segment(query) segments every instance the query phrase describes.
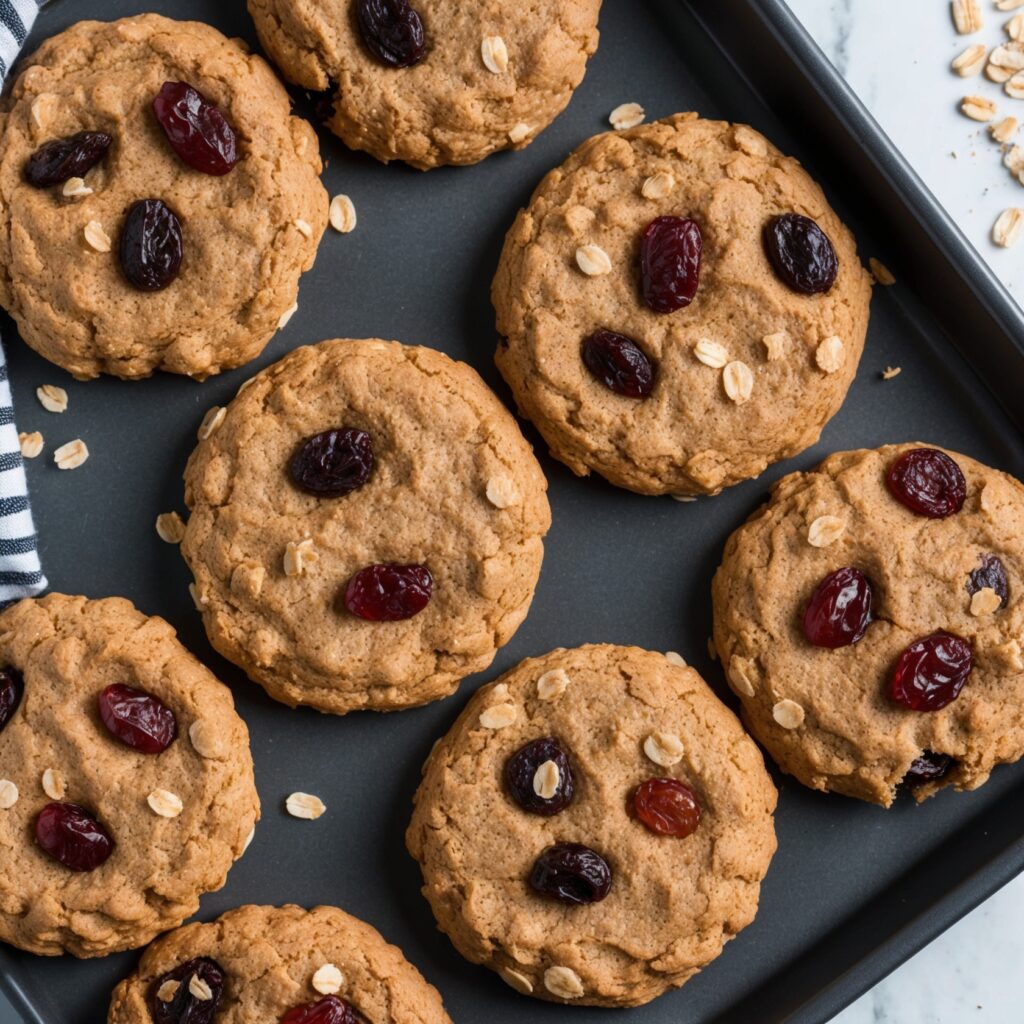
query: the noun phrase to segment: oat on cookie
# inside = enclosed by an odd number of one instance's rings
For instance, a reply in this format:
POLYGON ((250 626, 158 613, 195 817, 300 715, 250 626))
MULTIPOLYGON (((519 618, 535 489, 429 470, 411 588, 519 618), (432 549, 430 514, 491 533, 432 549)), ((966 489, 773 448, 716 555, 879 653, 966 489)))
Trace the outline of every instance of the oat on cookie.
POLYGON ((51 594, 39 599, 25 599, 0 616, 0 940, 37 954, 94 957, 143 945, 161 932, 175 927, 197 910, 200 895, 220 888, 233 861, 241 855, 259 814, 246 726, 235 712, 230 691, 180 645, 166 621, 144 615, 122 598, 95 600, 51 594))
POLYGON ((685 982, 719 955, 725 943, 754 919, 762 880, 777 845, 772 818, 777 796, 757 747, 694 670, 661 653, 595 644, 527 660, 475 694, 456 723, 428 757, 405 841, 423 870, 424 890, 440 927, 468 960, 490 967, 517 991, 556 1002, 609 1006, 638 1006, 685 982))
POLYGON ((327 195, 319 180, 321 165, 315 131, 291 114, 288 94, 263 60, 207 25, 148 14, 108 23, 81 22, 48 40, 26 60, 9 94, 0 101, 0 303, 15 319, 23 339, 39 353, 83 379, 106 373, 128 378, 144 377, 159 369, 201 378, 241 365, 259 354, 295 300, 300 274, 311 267, 327 220, 327 195))
POLYGON ((374 340, 334 340, 299 349, 253 378, 207 431, 186 466, 185 499, 191 511, 181 549, 195 577, 194 594, 212 644, 278 700, 340 714, 363 708, 390 710, 421 704, 451 693, 465 675, 484 669, 526 616, 538 577, 550 515, 543 472, 513 418, 472 368, 433 350, 374 340))
POLYGON ((783 768, 806 785, 890 806, 903 784, 919 801, 945 786, 972 790, 985 782, 995 765, 1018 760, 1024 752, 1016 710, 1024 698, 1024 605, 1020 591, 1024 570, 1024 484, 968 457, 919 443, 834 454, 812 472, 787 475, 776 485, 768 502, 731 536, 713 584, 715 644, 730 683, 742 701, 745 723, 783 768))
POLYGON ((580 475, 597 472, 617 485, 645 494, 705 494, 756 475, 771 464, 811 445, 845 398, 860 359, 869 315, 870 279, 858 259, 853 239, 806 171, 751 128, 679 114, 665 120, 592 138, 544 178, 508 233, 492 291, 501 341, 495 359, 521 410, 540 430, 555 456, 580 475))
POLYGON ((211 923, 190 924, 160 939, 147 949, 134 973, 115 988, 107 1017, 108 1024, 149 1024, 153 1021, 210 1020, 215 1019, 292 1024, 321 1019, 344 1024, 451 1024, 438 993, 407 960, 372 927, 334 907, 320 906, 308 910, 292 905, 273 907, 247 905, 226 913, 211 923))
POLYGON ((405 0, 383 3, 366 0, 343 0, 327 5, 309 0, 249 0, 248 5, 264 48, 289 80, 308 89, 333 91, 333 111, 327 125, 351 148, 366 151, 381 161, 402 160, 422 170, 445 164, 472 165, 497 150, 526 147, 563 109, 584 77, 587 60, 597 50, 599 0, 543 0, 525 5, 514 0, 499 0, 484 7, 455 0, 405 0))

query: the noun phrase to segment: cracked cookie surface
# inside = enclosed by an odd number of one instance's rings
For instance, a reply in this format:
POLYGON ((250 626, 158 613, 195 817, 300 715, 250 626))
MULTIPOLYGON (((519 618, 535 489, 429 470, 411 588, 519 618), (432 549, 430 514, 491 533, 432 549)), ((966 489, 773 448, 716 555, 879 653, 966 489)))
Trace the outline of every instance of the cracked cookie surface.
POLYGON ((607 133, 590 139, 545 177, 508 232, 492 292, 501 342, 495 359, 521 410, 540 430, 555 456, 581 476, 595 470, 615 484, 645 494, 706 494, 761 473, 772 462, 794 455, 816 441, 825 423, 839 409, 857 369, 869 317, 870 279, 858 261, 854 240, 807 172, 751 128, 680 114, 627 131, 607 133), (641 234, 661 215, 695 219, 704 238, 700 282, 693 303, 671 314, 654 313, 641 299, 638 262, 641 234), (790 211, 813 218, 830 238, 839 262, 838 277, 828 293, 808 295, 793 291, 777 277, 762 245, 762 231, 771 217, 790 211), (615 393, 589 373, 580 355, 583 340, 602 328, 631 337, 656 365, 653 392, 642 401, 615 393), (577 265, 576 249, 596 245, 608 256, 610 270, 590 276, 577 265), (753 387, 741 404, 730 398, 727 364, 745 363, 753 387), (819 347, 833 336, 842 340, 840 365, 819 363, 819 347), (697 346, 704 341, 719 347, 712 366, 698 359, 697 346))
POLYGON ((321 168, 316 135, 309 124, 290 115, 290 98, 264 60, 207 25, 148 14, 110 23, 81 22, 49 40, 23 62, 20 74, 0 106, 0 303, 16 319, 22 338, 39 353, 83 380, 105 373, 127 378, 144 377, 159 369, 202 378, 246 363, 261 351, 296 298, 300 274, 311 267, 327 220, 327 196, 318 178, 321 168), (240 160, 226 176, 213 176, 191 169, 174 153, 153 114, 151 103, 165 81, 186 80, 218 106, 238 135, 240 160), (118 261, 118 241, 127 207, 144 198, 162 199, 181 221, 185 252, 177 280, 160 292, 139 292, 126 281, 118 261), (88 194, 65 197, 60 184, 41 191, 24 182, 25 162, 43 143, 85 130, 106 132, 114 139, 104 158, 83 177, 88 194), (108 252, 97 251, 86 239, 85 228, 96 221, 112 244, 108 252))
POLYGON ((478 692, 426 762, 406 843, 423 870, 425 892, 440 927, 467 959, 493 968, 516 990, 550 1000, 609 1006, 640 1005, 683 983, 718 956, 725 943, 755 918, 761 881, 777 845, 772 818, 777 795, 757 747, 694 670, 672 663, 662 654, 626 647, 592 645, 527 660, 478 692), (526 743, 542 737, 556 737, 568 755, 576 788, 566 809, 547 817, 525 812, 511 797, 504 783, 505 762, 526 743), (570 907, 534 893, 526 883, 536 856, 555 842, 579 842, 601 853, 612 870, 611 891, 601 902, 570 907), (669 776, 693 788, 703 811, 698 829, 684 839, 651 833, 626 811, 629 794, 645 779, 669 776), (652 761, 644 748, 653 732, 669 734, 682 744, 682 755, 669 766, 652 761), (514 712, 493 712, 507 704, 514 712))
POLYGON ((338 713, 365 708, 392 710, 428 702, 451 693, 463 677, 486 667, 525 617, 538 579, 550 516, 543 473, 513 418, 472 368, 431 349, 376 340, 333 340, 299 349, 254 377, 230 404, 220 426, 193 452, 185 472, 186 502, 191 512, 181 550, 193 573, 206 629, 213 645, 280 701, 338 713), (323 498, 298 489, 287 470, 299 443, 323 431, 345 426, 369 433, 375 461, 367 483, 341 497, 323 498), (341 601, 347 582, 362 568, 376 564, 425 565, 433 577, 433 595, 423 610, 402 621, 366 621, 348 612, 341 601), (298 574, 288 575, 283 562, 289 545, 307 540, 313 556, 298 574))
POLYGON ((161 618, 145 616, 121 597, 96 600, 52 594, 37 600, 25 599, 0 615, 0 665, 18 670, 25 681, 21 703, 0 733, 0 776, 18 786, 18 801, 0 812, 0 939, 36 954, 93 957, 143 945, 161 932, 175 927, 197 910, 200 894, 221 888, 231 864, 241 855, 259 814, 246 726, 236 713, 230 692, 177 641, 173 628, 161 618), (63 800, 84 806, 104 824, 115 842, 111 857, 94 871, 75 873, 49 857, 34 843, 33 830, 37 814, 56 796, 43 790, 46 770, 56 773, 63 800), (104 726, 98 708, 99 693, 116 682, 149 692, 174 711, 178 736, 159 754, 143 754, 116 740, 104 726), (184 808, 176 818, 159 817, 147 804, 147 796, 158 788, 180 796, 184 808), (190 727, 202 721, 197 731, 205 757, 190 738, 190 727))
POLYGON ((905 444, 833 454, 813 471, 786 476, 774 487, 770 500, 730 537, 713 585, 715 644, 731 685, 741 699, 745 723, 783 769, 814 789, 829 790, 888 806, 914 761, 925 753, 950 755, 955 764, 944 778, 914 788, 919 800, 947 785, 972 790, 986 781, 995 764, 1018 760, 1024 752, 1019 713, 1024 694, 1024 484, 963 455, 949 452, 967 480, 967 497, 961 510, 941 520, 914 514, 890 494, 884 477, 899 456, 922 445, 905 444), (908 710, 888 698, 888 683, 901 652, 910 644, 941 629, 965 638, 973 648, 973 668, 960 695, 941 711, 908 710), (847 565, 858 569, 871 581, 874 617, 860 641, 835 650, 810 645, 800 624, 811 594, 826 575, 847 565), (1007 606, 973 615, 969 580, 987 554, 1001 560, 1009 583, 1007 606), (824 516, 834 517, 843 527, 833 542, 817 548, 807 540, 812 523, 824 516), (785 700, 788 713, 774 710, 785 700))
POLYGON ((381 161, 401 160, 423 170, 444 164, 472 164, 500 149, 525 147, 563 110, 584 76, 587 60, 597 48, 599 0, 536 0, 529 4, 495 0, 467 5, 459 0, 434 0, 413 4, 424 22, 427 54, 412 67, 396 68, 383 65, 367 50, 359 31, 353 0, 249 0, 248 4, 262 44, 288 79, 310 90, 334 90, 333 111, 327 125, 352 149, 365 150, 381 161), (496 74, 485 65, 480 47, 486 37, 500 37, 508 54, 508 68, 496 74))

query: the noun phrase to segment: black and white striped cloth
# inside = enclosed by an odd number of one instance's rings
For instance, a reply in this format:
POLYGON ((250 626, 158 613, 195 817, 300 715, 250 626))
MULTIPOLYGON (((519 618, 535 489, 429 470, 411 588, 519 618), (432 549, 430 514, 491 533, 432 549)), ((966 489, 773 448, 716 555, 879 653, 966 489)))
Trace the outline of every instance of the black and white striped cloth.
MULTIPOLYGON (((14 600, 37 593, 47 586, 40 564, 17 428, 14 421, 14 413, 6 361, 0 346, 0 607, 14 600)), ((22 46, 36 16, 37 8, 36 0, 0 0, 0 89, 22 46)))

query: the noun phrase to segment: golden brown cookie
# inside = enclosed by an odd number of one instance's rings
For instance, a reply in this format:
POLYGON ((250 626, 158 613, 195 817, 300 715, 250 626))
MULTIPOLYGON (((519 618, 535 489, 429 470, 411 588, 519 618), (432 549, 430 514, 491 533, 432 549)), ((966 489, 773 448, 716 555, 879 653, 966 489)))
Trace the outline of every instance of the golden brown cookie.
POLYGON ((110 23, 81 22, 45 42, 25 63, 9 94, 0 104, 0 303, 14 318, 25 341, 44 356, 83 380, 105 372, 129 379, 161 369, 201 378, 241 365, 259 354, 296 298, 300 274, 311 267, 327 218, 327 196, 318 179, 321 165, 314 129, 289 113, 289 97, 266 63, 209 26, 147 14, 110 23), (166 82, 185 81, 218 107, 236 134, 238 163, 221 176, 193 169, 173 150, 154 113, 153 101, 166 82), (178 276, 162 290, 145 291, 128 282, 120 257, 129 207, 144 199, 160 199, 179 220, 182 254, 178 276), (35 187, 26 180, 27 162, 43 145, 84 131, 105 133, 112 140, 104 156, 90 169, 49 187, 35 187))
POLYGON ((121 597, 96 600, 52 594, 37 600, 25 599, 0 615, 0 939, 36 954, 94 957, 142 945, 195 913, 201 894, 221 888, 231 864, 242 854, 259 814, 246 726, 235 712, 230 692, 176 640, 174 629, 162 619, 143 615, 121 597), (67 831, 77 827, 80 842, 67 831))
MULTIPOLYGON (((346 1004, 359 1015, 358 1020, 381 1024, 451 1024, 437 990, 372 927, 331 906, 320 906, 308 911, 298 906, 267 907, 247 905, 227 913, 209 924, 194 923, 167 935, 147 949, 136 972, 114 989, 107 1024, 148 1024, 157 1019, 153 1007, 178 1014, 172 1018, 179 1021, 190 1006, 214 1000, 219 1024, 286 1021, 289 1011, 318 1002, 346 1004)), ((342 1004, 329 1019, 350 1020, 342 1004)))
POLYGON ((465 958, 492 968, 515 990, 553 1001, 606 1006, 640 1005, 684 983, 717 956, 726 942, 754 919, 761 882, 776 847, 772 815, 777 797, 757 748, 696 672, 678 658, 627 647, 592 645, 527 660, 478 692, 427 760, 407 836, 408 848, 423 870, 424 892, 441 927, 465 958), (661 820, 662 833, 648 826, 661 820))
POLYGON ((469 366, 430 349, 374 340, 336 340, 298 349, 251 380, 226 409, 208 416, 185 472, 186 501, 191 513, 181 550, 195 577, 195 593, 211 643, 277 699, 340 714, 363 708, 390 710, 425 703, 452 692, 464 676, 486 667, 525 617, 538 579, 550 516, 543 473, 511 415, 469 366))
POLYGON ((601 0, 544 0, 526 5, 499 0, 468 5, 458 0, 413 0, 410 15, 422 29, 423 57, 410 66, 389 66, 367 43, 360 21, 360 8, 410 9, 406 0, 373 3, 357 0, 247 0, 262 44, 289 80, 310 90, 334 90, 334 109, 328 125, 350 148, 366 151, 381 161, 402 160, 422 170, 445 164, 473 164, 499 149, 522 149, 561 112, 584 77, 587 59, 595 52, 598 43, 597 20, 601 0))
POLYGON ((854 241, 807 172, 751 128, 680 114, 655 123, 592 138, 545 177, 509 231, 492 291, 501 341, 495 358, 523 413, 535 423, 556 456, 580 476, 595 470, 617 485, 645 494, 706 494, 750 477, 811 445, 845 398, 861 355, 869 313, 870 279, 858 261, 854 241), (777 217, 811 218, 830 241, 838 272, 828 290, 804 293, 782 279, 769 257, 763 237, 777 217), (651 266, 691 265, 700 235, 699 285, 689 304, 666 311, 664 288, 641 288, 642 238, 651 229, 651 266), (612 390, 595 361, 607 358, 607 345, 587 341, 599 332, 613 332, 629 340, 618 369, 646 376, 630 394, 612 390), (682 238, 679 261, 666 244, 678 232, 682 238), (650 226, 662 217, 676 218, 666 227, 650 226))
POLYGON ((783 769, 807 785, 890 806, 902 781, 920 801, 945 785, 971 790, 984 783, 995 765, 1018 760, 1024 752, 1019 723, 1024 693, 1024 600, 1024 486, 1010 476, 955 453, 907 444, 833 454, 812 472, 787 475, 774 487, 770 501, 730 538, 714 582, 714 641, 732 688, 741 698, 745 723, 783 769), (914 509, 895 496, 907 492, 907 480, 917 497, 914 509))

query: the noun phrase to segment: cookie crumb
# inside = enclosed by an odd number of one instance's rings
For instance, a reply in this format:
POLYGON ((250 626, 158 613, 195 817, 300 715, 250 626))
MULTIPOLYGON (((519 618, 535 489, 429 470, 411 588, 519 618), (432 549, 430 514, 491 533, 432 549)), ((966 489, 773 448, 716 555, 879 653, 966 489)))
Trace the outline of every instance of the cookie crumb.
POLYGON ((98 221, 92 220, 86 224, 83 230, 84 237, 89 246, 97 252, 108 253, 111 251, 111 240, 101 225, 98 221))
POLYGON ((575 258, 578 267, 586 276, 602 276, 608 274, 612 268, 611 260, 605 250, 595 244, 587 244, 576 248, 575 258))
POLYGON ((291 816, 306 820, 316 820, 326 812, 326 806, 321 799, 314 795, 302 792, 294 792, 286 798, 286 810, 291 816))
POLYGON ((584 987, 578 974, 570 968, 562 966, 554 966, 547 969, 544 974, 544 983, 547 990, 557 997, 568 1000, 578 998, 584 994, 584 987))
POLYGON ((845 522, 841 518, 830 515, 825 515, 816 518, 810 525, 807 536, 808 543, 812 546, 818 548, 826 547, 838 540, 845 530, 845 522))
POLYGON ((89 452, 87 447, 81 439, 75 439, 57 448, 54 453, 54 461, 60 470, 71 470, 79 467, 89 458, 89 452))
POLYGON ((662 767, 671 767, 680 762, 684 754, 684 746, 678 735, 664 732, 656 732, 647 736, 643 744, 644 753, 652 762, 662 767))
POLYGON ((68 399, 67 392, 61 387, 47 384, 36 388, 36 396, 43 408, 52 413, 64 413, 68 407, 68 399))
POLYGON ((1000 608, 1002 601, 997 592, 992 587, 983 587, 973 594, 970 603, 970 611, 972 615, 978 617, 992 613, 1000 608))
POLYGON ((183 809, 183 802, 175 793, 159 788, 152 791, 147 798, 147 802, 152 811, 161 817, 174 818, 181 814, 183 809))
POLYGON ((17 786, 13 781, 6 779, 0 779, 0 810, 4 810, 9 809, 15 805, 19 798, 19 791, 17 786))
POLYGON ((994 118, 998 109, 995 102, 983 96, 974 95, 964 97, 961 102, 960 107, 961 112, 970 119, 981 122, 988 122, 994 118))
POLYGON ((555 700, 565 692, 570 682, 570 678, 564 669, 552 669, 542 674, 538 679, 536 684, 538 697, 542 700, 547 701, 555 700))
POLYGON ((479 716, 479 724, 486 729, 498 730, 512 724, 517 719, 517 709, 512 703, 503 703, 486 708, 479 716))
POLYGON ((199 440, 206 440, 221 426, 226 416, 226 407, 213 406, 209 409, 203 418, 197 432, 197 436, 199 440))
POLYGON ((293 304, 284 311, 281 315, 278 322, 278 330, 283 329, 288 323, 298 308, 298 303, 293 301, 293 304))
POLYGON ((306 538, 298 542, 292 541, 287 544, 283 559, 283 569, 286 576, 293 577, 303 575, 308 567, 317 561, 319 557, 310 538, 306 538))
POLYGON ((655 200, 665 198, 674 190, 676 184, 674 176, 670 172, 662 171, 646 178, 641 187, 641 193, 644 198, 655 200))
POLYGON ((701 338, 696 344, 693 351, 696 358, 705 365, 715 369, 720 369, 726 366, 729 361, 729 354, 727 349, 720 343, 708 338, 701 338))
POLYGON ((971 34, 980 30, 983 26, 983 18, 978 0, 952 0, 951 6, 952 14, 956 30, 960 34, 971 34))
POLYGON ((748 366, 742 361, 732 361, 723 368, 723 385, 727 396, 737 405, 746 403, 751 397, 754 382, 752 373, 748 366))
POLYGON ((332 963, 325 963, 315 971, 312 977, 311 984, 314 990, 319 993, 325 995, 337 994, 341 989, 344 983, 344 977, 341 971, 332 963))
POLYGON ((330 204, 329 213, 329 221, 332 227, 340 233, 350 233, 357 226, 357 216, 355 207, 350 197, 345 194, 340 194, 333 197, 330 204))
POLYGON ((542 799, 551 799, 557 792, 560 780, 560 771, 558 765, 552 760, 547 760, 538 767, 533 778, 533 789, 535 794, 542 799))
POLYGON ((494 74, 501 74, 507 71, 509 64, 509 56, 506 44, 501 36, 487 36, 482 39, 480 51, 482 60, 487 70, 494 74))
POLYGON ((1015 244, 1019 239, 1024 228, 1024 209, 1012 207, 1005 210, 999 215, 993 227, 992 236, 994 243, 1000 247, 1007 248, 1015 244))
POLYGON ((66 785, 63 775, 58 771, 48 768, 43 771, 41 779, 41 784, 43 791, 51 800, 58 801, 63 800, 66 793, 66 785))
POLYGON ((831 374, 836 372, 843 366, 845 359, 844 344, 838 336, 833 335, 825 339, 818 347, 815 354, 815 359, 818 366, 824 373, 831 374))
POLYGON ((772 711, 774 720, 785 729, 792 730, 799 728, 805 720, 805 712, 802 706, 796 702, 789 699, 783 699, 775 704, 772 711))
POLYGON ((19 444, 22 456, 27 459, 36 457, 42 452, 44 445, 44 440, 43 436, 40 432, 36 431, 31 433, 19 432, 19 444))
POLYGON ((188 732, 190 741, 193 747, 200 756, 210 759, 217 758, 221 753, 219 740, 220 734, 213 722, 207 719, 196 719, 190 726, 188 732))
POLYGON ((79 177, 71 177, 64 182, 62 189, 62 196, 72 198, 88 195, 93 193, 93 189, 86 184, 83 178, 79 177))
POLYGON ((868 262, 871 274, 877 284, 886 287, 890 287, 896 283, 895 277, 886 265, 874 257, 870 257, 868 262))
POLYGON ((530 979, 522 973, 505 967, 501 967, 498 972, 503 981, 515 990, 526 995, 532 994, 534 986, 530 979))
POLYGON ((897 367, 887 366, 881 373, 883 380, 892 380, 902 372, 902 367, 897 367))
POLYGON ((644 109, 640 104, 633 102, 621 104, 613 109, 609 117, 609 123, 617 130, 624 130, 635 127, 642 123, 646 117, 644 109))
POLYGON ((789 347, 790 339, 788 332, 784 331, 780 331, 763 336, 762 342, 765 346, 767 354, 767 358, 769 362, 776 361, 782 358, 785 354, 789 347))
POLYGON ((155 523, 155 529, 160 539, 169 544, 179 544, 183 538, 185 531, 185 524, 181 517, 176 511, 158 514, 155 523))
POLYGON ((951 66, 952 70, 961 77, 969 77, 979 73, 984 66, 987 52, 986 47, 981 44, 974 44, 966 49, 952 60, 951 66))

